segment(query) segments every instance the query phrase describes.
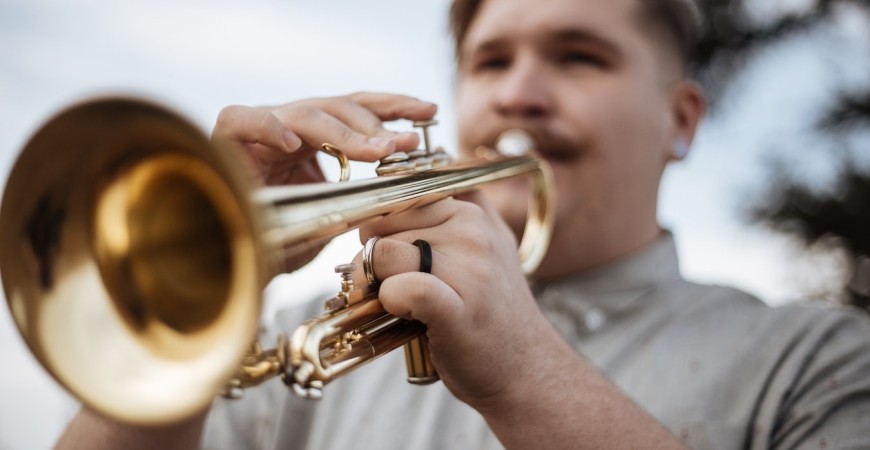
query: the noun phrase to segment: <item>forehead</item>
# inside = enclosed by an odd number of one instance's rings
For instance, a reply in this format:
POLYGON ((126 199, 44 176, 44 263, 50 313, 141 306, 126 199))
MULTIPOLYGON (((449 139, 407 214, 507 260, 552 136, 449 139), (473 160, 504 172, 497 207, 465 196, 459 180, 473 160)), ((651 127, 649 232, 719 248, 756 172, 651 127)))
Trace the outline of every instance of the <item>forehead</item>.
POLYGON ((637 0, 484 0, 473 20, 461 46, 463 53, 484 44, 496 40, 531 40, 542 39, 572 30, 598 36, 617 45, 626 45, 641 34, 637 0))

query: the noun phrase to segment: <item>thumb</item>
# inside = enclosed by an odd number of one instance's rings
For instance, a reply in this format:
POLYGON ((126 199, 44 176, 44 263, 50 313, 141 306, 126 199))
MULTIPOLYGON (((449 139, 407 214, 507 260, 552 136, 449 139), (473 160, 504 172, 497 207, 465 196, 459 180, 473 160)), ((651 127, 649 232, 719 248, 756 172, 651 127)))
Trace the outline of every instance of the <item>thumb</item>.
POLYGON ((508 238, 512 240, 515 246, 520 245, 517 241, 518 237, 512 230, 494 204, 487 199, 480 189, 474 190, 455 195, 454 199, 470 202, 479 206, 491 220, 494 227, 498 227, 508 238))
POLYGON ((486 212, 487 216, 501 220, 501 215, 492 203, 486 199, 486 198, 479 189, 469 191, 457 194, 453 197, 459 200, 470 202, 478 205, 486 212))

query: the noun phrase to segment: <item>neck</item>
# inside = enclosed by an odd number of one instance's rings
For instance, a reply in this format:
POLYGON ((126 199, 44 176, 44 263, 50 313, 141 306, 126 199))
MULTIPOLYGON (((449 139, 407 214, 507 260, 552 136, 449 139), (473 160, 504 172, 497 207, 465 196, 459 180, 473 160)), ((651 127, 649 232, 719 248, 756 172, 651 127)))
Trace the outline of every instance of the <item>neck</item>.
POLYGON ((532 277, 533 281, 551 281, 556 279, 578 275, 588 271, 598 269, 624 259, 646 248, 658 239, 662 231, 658 224, 629 234, 607 233, 600 235, 586 234, 586 239, 576 235, 565 237, 558 234, 565 234, 559 230, 554 230, 554 237, 550 246, 550 250, 532 277))

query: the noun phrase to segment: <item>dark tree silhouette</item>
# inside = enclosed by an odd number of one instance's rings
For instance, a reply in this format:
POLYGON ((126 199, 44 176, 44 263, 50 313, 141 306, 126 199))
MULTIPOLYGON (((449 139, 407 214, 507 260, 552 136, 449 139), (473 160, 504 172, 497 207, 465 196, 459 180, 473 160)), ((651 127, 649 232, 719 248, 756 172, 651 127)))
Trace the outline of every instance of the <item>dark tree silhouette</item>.
MULTIPOLYGON (((808 248, 822 241, 834 246, 828 250, 845 252, 850 262, 846 270, 851 281, 842 287, 842 291, 830 294, 870 311, 870 175, 858 162, 870 160, 870 73, 866 82, 856 90, 831 92, 831 107, 820 110, 814 133, 836 144, 829 157, 836 161, 839 172, 835 189, 823 192, 813 189, 805 179, 789 176, 785 160, 771 160, 769 168, 771 181, 762 195, 754 196, 762 200, 750 204, 742 214, 751 221, 796 237, 808 248)), ((862 14, 870 18, 870 0, 818 0, 813 8, 800 15, 784 15, 757 25, 748 16, 741 0, 702 0, 699 5, 707 25, 707 31, 697 47, 693 60, 693 69, 711 97, 711 103, 714 113, 719 98, 729 94, 730 83, 758 51, 769 45, 798 37, 820 26, 832 26, 837 8, 849 7, 852 14, 862 14)))

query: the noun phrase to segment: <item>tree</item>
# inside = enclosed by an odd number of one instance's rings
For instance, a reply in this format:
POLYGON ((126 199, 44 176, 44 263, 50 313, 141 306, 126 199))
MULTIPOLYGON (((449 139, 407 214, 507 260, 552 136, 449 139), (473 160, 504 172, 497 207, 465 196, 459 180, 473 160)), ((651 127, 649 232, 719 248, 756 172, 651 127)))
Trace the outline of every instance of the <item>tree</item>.
MULTIPOLYGON (((831 106, 821 109, 813 133, 835 144, 829 157, 837 162, 838 172, 837 181, 833 189, 821 190, 801 178, 790 174, 787 160, 771 160, 769 167, 771 181, 757 202, 748 205, 743 213, 750 221, 795 237, 809 249, 846 253, 848 262, 841 270, 848 271, 848 282, 830 295, 870 311, 870 169, 870 75, 862 86, 846 88, 831 93, 831 106)), ((707 29, 695 52, 693 68, 710 96, 714 113, 719 99, 728 92, 734 79, 761 49, 784 40, 793 39, 818 27, 836 27, 844 17, 861 19, 863 26, 870 26, 870 0, 819 0, 803 10, 786 12, 759 20, 750 13, 750 2, 738 0, 706 0, 699 4, 707 29)))

